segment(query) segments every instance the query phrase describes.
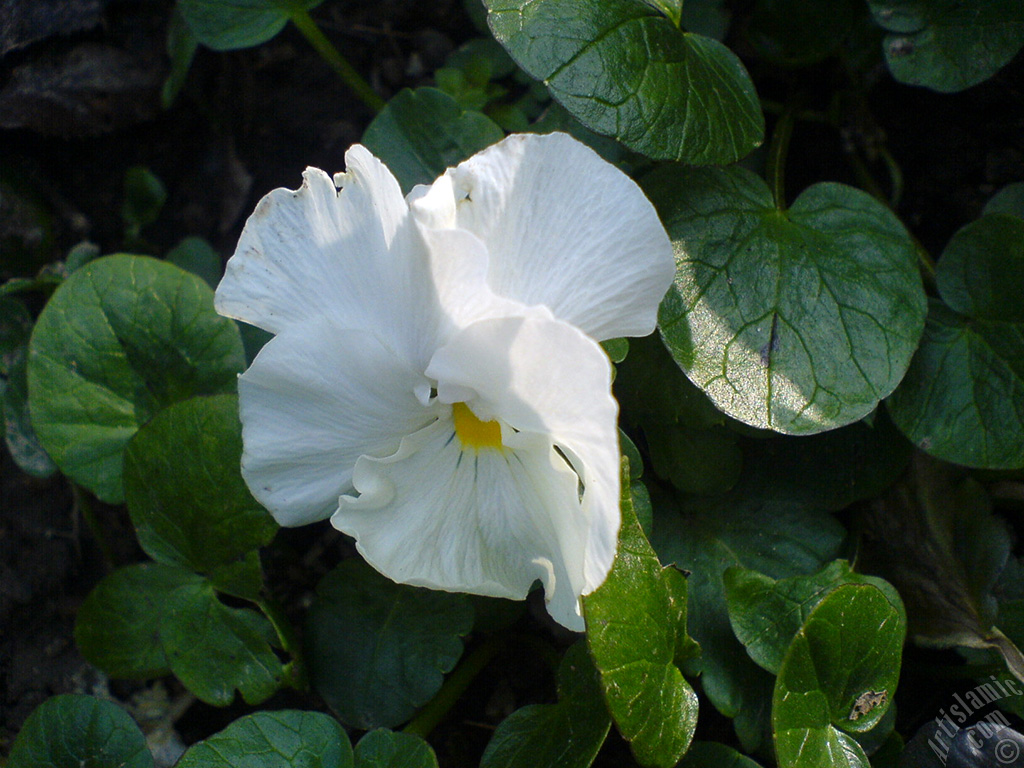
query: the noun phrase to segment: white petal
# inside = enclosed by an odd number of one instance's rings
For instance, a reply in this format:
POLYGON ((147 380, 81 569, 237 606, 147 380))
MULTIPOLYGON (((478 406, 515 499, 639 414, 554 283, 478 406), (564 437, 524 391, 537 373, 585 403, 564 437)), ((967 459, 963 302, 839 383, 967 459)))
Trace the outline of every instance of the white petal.
MULTIPOLYGON (((488 319, 471 324, 436 353, 425 373, 436 381, 440 400, 450 400, 449 387, 456 393, 475 392, 478 399, 466 401, 479 418, 497 418, 519 431, 546 435, 567 455, 584 484, 583 507, 589 527, 585 569, 585 595, 602 583, 613 561, 620 522, 619 495, 620 488, 617 419, 618 406, 611 393, 611 367, 607 356, 596 342, 568 323, 548 318, 531 316, 488 319)), ((503 432, 503 439, 514 448, 517 435, 503 432)))
POLYGON ((651 204, 634 181, 583 144, 563 133, 546 135, 515 134, 481 152, 445 174, 449 180, 436 182, 437 190, 419 190, 409 198, 414 215, 436 227, 447 222, 453 199, 456 210, 455 225, 478 235, 490 253, 489 281, 497 294, 528 304, 546 304, 557 317, 573 324, 597 339, 646 335, 654 330, 658 306, 675 275, 673 248, 651 204))
POLYGON ((524 438, 517 450, 463 450, 449 417, 405 438, 396 454, 384 459, 360 458, 353 481, 361 495, 356 499, 345 495, 331 523, 356 539, 358 549, 369 563, 394 581, 437 589, 520 599, 525 597, 535 579, 542 580, 552 617, 573 630, 584 628, 577 600, 584 587, 584 560, 588 524, 577 501, 576 476, 543 437, 524 438))
POLYGON ((360 331, 341 330, 322 319, 291 328, 268 342, 239 382, 240 413, 243 429, 242 473, 253 494, 282 525, 299 525, 326 518, 337 509, 339 495, 351 489, 352 471, 360 455, 388 456, 398 448, 401 438, 436 419, 437 407, 427 408, 415 396, 416 387, 429 389, 429 382, 382 345, 373 335, 360 331))
POLYGON ((346 153, 347 172, 335 178, 343 186, 339 191, 326 172, 307 168, 302 187, 296 191, 276 189, 264 197, 248 220, 216 294, 217 311, 276 333, 316 317, 330 317, 338 327, 371 330, 388 344, 412 358, 416 353, 403 350, 425 346, 420 337, 424 318, 436 314, 430 286, 428 254, 396 181, 385 166, 359 144, 346 153))

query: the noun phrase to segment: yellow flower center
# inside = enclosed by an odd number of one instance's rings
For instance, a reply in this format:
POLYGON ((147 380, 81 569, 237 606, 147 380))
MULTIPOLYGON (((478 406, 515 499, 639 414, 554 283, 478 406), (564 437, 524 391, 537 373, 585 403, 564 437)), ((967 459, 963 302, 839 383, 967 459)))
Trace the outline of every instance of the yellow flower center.
POLYGON ((455 402, 453 406, 453 416, 456 434, 465 448, 472 448, 478 450, 486 448, 502 448, 500 424, 496 421, 481 421, 464 402, 455 402))

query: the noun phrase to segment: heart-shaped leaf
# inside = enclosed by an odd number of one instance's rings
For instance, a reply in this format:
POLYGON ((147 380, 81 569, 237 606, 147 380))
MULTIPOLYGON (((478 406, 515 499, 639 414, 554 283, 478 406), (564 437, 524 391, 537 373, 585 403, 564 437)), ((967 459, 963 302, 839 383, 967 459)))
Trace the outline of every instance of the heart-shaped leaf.
POLYGON ((527 705, 515 711, 498 726, 481 759, 480 768, 589 768, 605 740, 611 723, 604 701, 600 677, 587 651, 585 642, 579 641, 567 650, 558 671, 558 704, 527 705))
POLYGON ((244 369, 244 355, 237 325, 213 311, 213 291, 199 279, 170 264, 142 256, 114 255, 92 261, 74 272, 56 291, 38 318, 29 346, 28 378, 30 415, 41 444, 63 472, 110 504, 123 501, 123 452, 131 436, 161 408, 196 395, 234 392, 237 374, 244 369))
POLYGON ((178 9, 199 42, 215 50, 232 50, 256 46, 274 37, 287 23, 297 8, 303 11, 316 7, 323 0, 178 0, 178 9))
POLYGON ((461 638, 472 629, 473 611, 466 596, 397 584, 383 577, 359 559, 346 560, 321 581, 308 616, 307 631, 309 663, 313 685, 345 724, 364 729, 395 726, 405 721, 440 689, 444 673, 450 671, 463 653, 461 638))
POLYGON ((521 67, 533 77, 545 81, 553 97, 589 129, 616 138, 630 148, 656 159, 671 159, 697 164, 730 163, 744 156, 761 143, 765 125, 754 87, 739 58, 718 41, 685 31, 649 5, 635 0, 486 0, 490 29, 521 67))
POLYGON ((416 735, 382 729, 375 729, 361 738, 355 749, 355 768, 438 768, 437 759, 430 745, 416 735))
POLYGON ((686 631, 687 581, 672 565, 662 568, 634 513, 629 488, 628 463, 624 462, 621 506, 623 519, 615 562, 603 585, 584 599, 588 646, 600 674, 604 695, 619 731, 630 743, 637 760, 644 765, 672 768, 687 750, 696 727, 698 707, 697 696, 676 665, 699 654, 699 650, 686 631))
POLYGON ((897 218, 878 201, 857 189, 834 183, 817 184, 804 191, 787 211, 778 209, 765 182, 740 166, 724 170, 665 167, 647 177, 644 187, 658 208, 676 250, 677 279, 662 304, 658 318, 664 340, 687 375, 727 414, 748 424, 791 434, 808 434, 835 428, 861 419, 897 386, 908 366, 923 329, 926 305, 911 238, 897 218))

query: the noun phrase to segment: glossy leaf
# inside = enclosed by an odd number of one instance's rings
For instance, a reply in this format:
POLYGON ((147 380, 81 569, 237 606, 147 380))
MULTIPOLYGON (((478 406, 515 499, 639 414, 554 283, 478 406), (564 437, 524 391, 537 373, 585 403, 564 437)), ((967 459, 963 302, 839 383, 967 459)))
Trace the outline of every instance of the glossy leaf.
MULTIPOLYGON (((132 438, 126 450, 124 475, 125 497, 142 548, 156 561, 206 574, 218 585, 226 578, 236 581, 238 568, 247 553, 269 543, 278 527, 267 511, 253 499, 240 473, 242 446, 237 397, 233 394, 189 399, 164 409, 132 438)), ((242 596, 256 598, 260 584, 258 563, 254 563, 256 570, 242 596)))
POLYGON ((236 324, 213 311, 213 291, 198 279, 173 266, 147 257, 119 255, 103 257, 80 268, 57 290, 40 315, 30 341, 28 375, 31 418, 40 442, 63 472, 110 504, 122 501, 123 450, 138 428, 164 407, 196 395, 235 391, 237 374, 244 368, 244 353, 236 324))
POLYGON ((430 184, 450 166, 455 165, 488 146, 504 138, 504 133, 499 126, 481 112, 465 110, 447 94, 438 89, 425 87, 413 90, 404 89, 388 102, 367 128, 363 136, 363 143, 388 166, 406 193, 417 184, 430 184))
POLYGON ((894 605, 882 591, 868 584, 847 584, 839 587, 828 594, 810 614, 790 645, 779 672, 773 698, 773 720, 777 756, 780 768, 818 768, 822 766, 869 766, 863 750, 847 733, 868 731, 882 718, 892 699, 898 679, 906 627, 898 604, 894 605))
POLYGON ((893 77, 904 83, 923 86, 945 93, 961 91, 989 78, 1012 59, 1024 44, 1024 6, 1017 0, 868 0, 876 22, 889 32, 883 44, 886 60, 893 77))
POLYGON ((481 759, 480 768, 586 768, 590 766, 605 740, 611 723, 604 701, 600 676, 587 652, 586 645, 582 640, 570 647, 563 658, 558 674, 558 703, 529 705, 516 710, 498 726, 481 759))
POLYGON ((672 565, 662 568, 634 513, 629 488, 628 464, 624 464, 621 510, 623 518, 618 550, 613 567, 602 586, 584 599, 588 646, 600 674, 606 701, 619 731, 630 743, 637 760, 643 765, 672 768, 687 750, 696 727, 698 710, 697 696, 676 665, 699 654, 699 650, 686 631, 687 581, 672 565))
POLYGON ((677 768, 761 768, 759 764, 750 758, 723 744, 711 742, 694 742, 679 764, 677 768))
POLYGON ((908 366, 923 329, 926 305, 911 237, 888 209, 864 192, 839 184, 819 183, 805 190, 787 210, 778 210, 764 181, 739 166, 727 170, 666 167, 646 178, 644 187, 660 211, 676 250, 677 277, 658 314, 663 338, 687 375, 727 414, 747 424, 790 434, 808 434, 835 428, 864 418, 896 387, 908 366))
POLYGON ((200 43, 215 50, 232 50, 256 46, 272 38, 285 26, 295 8, 306 10, 316 7, 323 0, 178 0, 178 9, 200 43))
POLYGON ((394 726, 406 721, 439 690, 444 674, 452 669, 463 652, 461 638, 471 630, 473 621, 472 607, 465 596, 396 584, 377 573, 359 559, 346 560, 322 580, 317 588, 317 597, 308 615, 307 632, 309 665, 314 686, 345 724, 363 729, 394 726))
POLYGON ((893 587, 881 579, 852 572, 846 560, 836 560, 814 575, 793 577, 777 580, 748 569, 730 568, 724 576, 729 617, 736 637, 745 645, 751 658, 767 671, 777 675, 791 641, 814 609, 831 591, 844 584, 869 584, 879 589, 901 613, 901 622, 906 622, 899 596, 893 587))
POLYGON ((239 718, 223 730, 189 748, 176 764, 176 768, 353 768, 353 751, 346 733, 337 721, 323 713, 291 710, 259 712, 239 718))
POLYGON ((117 705, 91 696, 67 694, 48 699, 35 709, 25 722, 5 763, 10 768, 126 768, 153 768, 154 763, 143 735, 131 717, 117 705))
POLYGON ((599 133, 615 137, 629 148, 655 159, 672 159, 697 164, 730 163, 750 153, 763 139, 764 123, 754 87, 739 58, 718 41, 680 30, 673 21, 645 3, 628 0, 485 0, 492 32, 527 73, 545 82, 554 98, 587 127, 599 133))
POLYGON ((771 690, 771 677, 752 662, 732 631, 728 616, 723 575, 732 566, 744 566, 778 579, 812 572, 836 557, 844 536, 843 528, 829 515, 808 510, 805 506, 753 498, 734 498, 731 493, 712 499, 692 499, 684 505, 652 488, 655 518, 652 542, 662 564, 672 563, 688 572, 688 632, 701 646, 701 656, 683 666, 688 674, 700 673, 703 688, 714 707, 733 719, 746 751, 756 749, 767 721, 771 690))
POLYGON ((433 751, 429 744, 416 735, 382 729, 378 729, 369 732, 360 739, 355 749, 355 768, 437 768, 438 764, 433 751))
POLYGON ((943 303, 932 301, 924 337, 906 378, 887 403, 896 425, 921 449, 941 459, 969 466, 997 469, 1024 468, 1024 304, 1020 299, 1024 278, 1024 219, 1006 214, 987 215, 958 231, 945 250, 936 268, 936 280, 943 303))

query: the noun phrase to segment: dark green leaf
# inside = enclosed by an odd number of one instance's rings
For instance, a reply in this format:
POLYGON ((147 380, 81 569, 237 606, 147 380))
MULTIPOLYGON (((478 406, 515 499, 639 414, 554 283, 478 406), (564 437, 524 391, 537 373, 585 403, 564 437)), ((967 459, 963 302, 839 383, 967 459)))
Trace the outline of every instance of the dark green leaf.
POLYGON ((760 768, 759 764, 730 747, 722 744, 710 742, 694 742, 678 766, 678 768, 760 768))
POLYGON ((731 493, 714 499, 695 499, 683 506, 663 493, 653 493, 655 520, 652 542, 662 563, 672 563, 688 571, 688 632, 701 645, 701 656, 683 668, 689 673, 701 673, 703 687, 713 705, 726 716, 736 718, 735 726, 747 751, 755 749, 768 715, 772 678, 752 662, 734 635, 728 618, 723 575, 730 566, 742 566, 778 578, 813 572, 836 557, 844 536, 843 528, 829 515, 811 511, 805 506, 753 498, 734 499, 731 493))
POLYGON ((154 763, 141 731, 128 714, 115 704, 86 695, 60 695, 44 701, 27 719, 12 748, 6 764, 10 768, 153 768, 154 763))
POLYGON ((123 499, 122 474, 124 449, 131 436, 161 408, 196 395, 233 392, 245 359, 237 326, 213 311, 213 292, 204 283, 174 266, 145 257, 117 255, 101 258, 79 269, 56 291, 39 318, 31 338, 28 373, 31 417, 40 442, 63 472, 107 502, 118 503, 123 499))
POLYGON ((167 261, 201 278, 212 288, 216 289, 223 273, 223 267, 220 256, 205 239, 198 237, 186 237, 165 255, 167 261))
POLYGON ((896 387, 908 366, 923 329, 926 305, 911 238, 897 218, 875 199, 860 190, 834 183, 817 184, 804 191, 788 210, 778 210, 764 181, 739 166, 727 170, 666 167, 646 178, 644 187, 658 207, 676 250, 677 277, 658 313, 662 334, 678 363, 724 412, 748 424, 790 434, 808 434, 835 428, 863 418, 896 387))
POLYGON ((160 639, 159 624, 169 595, 178 587, 201 582, 199 578, 178 568, 151 563, 122 568, 106 576, 90 593, 78 613, 75 629, 76 644, 85 659, 113 678, 143 678, 166 674, 170 667, 160 639))
POLYGON ((996 214, 1006 214, 1020 218, 1024 218, 1024 181, 1005 186, 989 200, 983 211, 983 215, 996 214))
POLYGON ((989 78, 1012 59, 1024 44, 1024 5, 1017 0, 868 0, 874 19, 890 33, 884 41, 884 51, 891 74, 901 82, 923 86, 945 93, 961 91, 989 78))
POLYGON ((332 718, 322 713, 290 710, 280 710, 269 712, 260 712, 240 718, 223 730, 189 748, 177 764, 175 768, 353 768, 353 751, 344 729, 332 718))
POLYGON ((739 58, 716 40, 681 31, 670 19, 637 0, 485 0, 493 33, 528 74, 546 83, 552 95, 589 129, 614 137, 630 148, 656 159, 670 159, 699 164, 730 163, 748 154, 763 140, 764 122, 754 87, 739 58))
POLYGON ((161 103, 164 109, 169 109, 174 102, 185 83, 199 42, 197 38, 183 18, 180 9, 176 7, 172 14, 168 25, 167 40, 167 52, 171 65, 170 71, 165 79, 161 92, 161 103))
POLYGON ((828 593, 843 584, 869 584, 881 590, 893 605, 897 606, 901 613, 901 620, 905 623, 899 596, 890 584, 879 578, 854 573, 845 560, 836 560, 814 575, 793 577, 777 580, 748 569, 730 568, 724 576, 729 617, 736 637, 745 645, 751 658, 767 671, 777 675, 791 641, 814 609, 828 593))
POLYGON ((178 0, 178 9, 199 42, 215 50, 231 50, 256 46, 274 37, 286 24, 296 8, 306 10, 316 7, 323 0, 178 0))
POLYGON ((4 296, 0 296, 0 376, 8 376, 9 370, 10 358, 26 345, 31 332, 32 326, 32 319, 22 301, 4 296))
POLYGON ((396 584, 382 576, 358 559, 346 560, 319 583, 316 599, 308 615, 307 633, 309 662, 313 684, 345 724, 364 729, 395 726, 405 721, 438 691, 445 673, 451 670, 463 652, 461 638, 471 630, 473 621, 472 608, 465 596, 396 584))
POLYGON ((557 704, 528 705, 515 711, 498 726, 481 759, 481 768, 589 768, 605 740, 611 721, 605 706, 600 677, 587 652, 585 643, 581 640, 569 648, 559 668, 558 677, 559 699, 557 704))
POLYGON ((922 344, 905 379, 887 403, 897 426, 923 450, 945 460, 973 467, 1007 469, 1024 467, 1024 303, 1020 299, 1024 278, 1024 219, 1002 213, 985 216, 958 231, 946 248, 936 268, 936 282, 944 304, 933 300, 922 344))
POLYGON ((152 223, 156 220, 167 198, 167 191, 161 180, 147 168, 140 166, 133 166, 126 171, 124 185, 125 198, 122 208, 122 218, 129 227, 140 228, 152 223))
POLYGON ((588 645, 601 677, 601 684, 610 710, 620 732, 629 742, 640 764, 668 768, 676 764, 688 748, 696 726, 698 706, 696 694, 675 665, 700 653, 686 631, 687 581, 672 565, 662 568, 635 515, 629 490, 628 464, 624 463, 621 506, 623 519, 615 562, 603 585, 583 599, 588 645))
MULTIPOLYGON (((189 399, 166 408, 139 430, 129 443, 125 453, 124 476, 125 499, 142 548, 156 561, 179 566, 207 575, 220 587, 225 569, 235 570, 247 553, 269 543, 278 527, 267 511, 252 498, 240 473, 242 446, 237 397, 233 394, 189 399)), ((256 571, 242 597, 256 597, 260 584, 258 562, 254 563, 256 571)))
POLYGON ((430 745, 415 735, 378 729, 366 734, 357 744, 355 750, 355 768, 437 768, 437 760, 430 745))
POLYGON ((892 699, 898 679, 906 627, 898 602, 895 606, 882 591, 869 584, 846 584, 832 591, 813 610, 790 645, 777 678, 773 700, 773 720, 779 768, 819 768, 824 765, 869 767, 862 748, 846 733, 867 732, 882 718, 892 699))
POLYGON ((211 584, 199 578, 176 588, 166 597, 159 627, 160 639, 172 672, 202 701, 217 706, 232 704, 236 688, 248 704, 260 703, 271 696, 280 686, 283 676, 283 667, 269 644, 276 641, 274 630, 265 617, 251 610, 230 608, 218 600, 211 584))
POLYGON ((389 167, 407 193, 415 184, 431 184, 447 167, 455 165, 480 150, 504 138, 502 129, 481 112, 464 109, 443 91, 433 88, 418 88, 414 90, 404 89, 391 99, 370 124, 363 135, 363 143, 389 167))

